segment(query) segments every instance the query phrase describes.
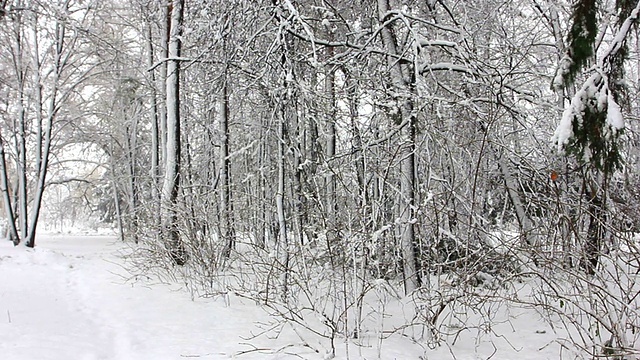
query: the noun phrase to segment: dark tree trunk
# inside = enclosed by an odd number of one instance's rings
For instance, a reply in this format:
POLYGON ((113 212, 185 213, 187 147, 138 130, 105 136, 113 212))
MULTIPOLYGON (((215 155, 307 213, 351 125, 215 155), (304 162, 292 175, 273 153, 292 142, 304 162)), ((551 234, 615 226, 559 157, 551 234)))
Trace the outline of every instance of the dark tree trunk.
POLYGON ((592 196, 589 200, 589 221, 588 232, 585 245, 584 246, 584 260, 582 263, 584 271, 590 275, 594 275, 596 271, 602 248, 603 241, 605 234, 605 229, 604 224, 606 220, 606 211, 603 200, 596 196, 592 196))

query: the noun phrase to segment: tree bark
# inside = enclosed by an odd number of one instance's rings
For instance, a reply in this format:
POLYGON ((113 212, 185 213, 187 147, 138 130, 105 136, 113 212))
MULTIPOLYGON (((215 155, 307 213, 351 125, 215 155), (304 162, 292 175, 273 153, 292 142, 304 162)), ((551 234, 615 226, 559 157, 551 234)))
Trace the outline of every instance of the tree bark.
MULTIPOLYGON (((588 210, 589 222, 587 236, 583 251, 583 260, 581 264, 586 273, 590 275, 595 275, 605 237, 606 209, 606 202, 603 196, 598 195, 600 187, 595 180, 591 180, 591 184, 587 185, 588 189, 586 193, 588 200, 588 210)), ((607 188, 603 185, 602 189, 607 188)))
POLYGON ((111 184, 112 194, 116 215, 116 219, 118 227, 118 234, 121 241, 125 242, 125 237, 124 226, 122 216, 122 211, 120 203, 120 197, 117 184, 115 170, 116 165, 113 154, 114 154, 114 141, 112 137, 110 144, 110 166, 111 184))
POLYGON ((27 75, 23 58, 24 56, 23 40, 24 36, 24 21, 22 12, 18 12, 13 23, 13 32, 15 43, 12 49, 12 53, 13 67, 16 75, 18 96, 17 102, 18 110, 17 128, 14 133, 15 146, 17 151, 16 166, 18 196, 16 212, 18 219, 19 231, 20 239, 25 239, 27 236, 28 223, 27 222, 28 192, 27 165, 26 126, 27 116, 25 107, 27 102, 25 91, 27 79, 27 75))
POLYGON ((517 220, 520 226, 522 237, 530 248, 535 249, 536 243, 536 238, 534 233, 533 235, 533 223, 526 213, 525 207, 517 190, 519 188, 516 180, 512 174, 504 158, 496 153, 496 151, 492 148, 500 169, 508 195, 514 208, 517 220))
POLYGON ((9 191, 8 171, 7 170, 3 137, 0 137, 0 188, 3 197, 7 222, 9 229, 9 238, 13 241, 14 245, 18 245, 20 238, 16 226, 15 219, 11 199, 11 195, 9 191))
POLYGON ((278 133, 279 137, 278 150, 278 180, 276 196, 278 227, 277 251, 279 264, 282 272, 280 278, 281 294, 282 298, 286 298, 288 290, 289 262, 289 248, 287 230, 287 225, 284 200, 285 196, 285 176, 286 136, 286 117, 284 109, 281 109, 281 113, 279 121, 278 133))
POLYGON ((42 148, 41 157, 37 162, 38 164, 36 185, 31 214, 27 231, 26 244, 29 247, 35 247, 36 231, 39 219, 43 196, 46 185, 46 179, 48 171, 50 154, 52 143, 53 122, 58 110, 58 95, 61 75, 67 64, 68 58, 64 55, 65 47, 66 24, 62 21, 57 21, 55 28, 55 41, 54 45, 55 55, 53 72, 54 76, 52 83, 52 93, 49 99, 47 112, 44 125, 41 125, 42 132, 41 137, 42 148))
MULTIPOLYGON (((335 74, 335 70, 332 65, 327 65, 325 69, 325 79, 324 84, 325 92, 328 102, 328 115, 326 121, 326 138, 325 161, 327 168, 325 180, 326 198, 325 208, 328 226, 327 231, 327 238, 328 246, 332 246, 337 236, 337 210, 338 212, 336 197, 336 180, 334 172, 331 168, 331 164, 336 152, 336 128, 335 124, 336 113, 335 74)), ((332 57, 333 49, 328 50, 328 57, 332 57)))
MULTIPOLYGON (((386 17, 389 10, 389 0, 378 0, 379 22, 384 25, 380 32, 387 54, 386 58, 390 73, 390 80, 399 95, 401 104, 401 141, 399 154, 401 158, 400 201, 400 231, 405 293, 409 294, 420 286, 414 228, 415 218, 414 210, 415 202, 415 117, 413 109, 412 97, 414 93, 413 82, 408 82, 401 64, 394 55, 400 55, 397 49, 396 37, 392 30, 391 24, 386 23, 386 17)), ((413 75, 407 76, 413 80, 413 75)))
POLYGON ((165 171, 162 192, 163 215, 162 220, 164 233, 167 239, 169 250, 172 258, 177 265, 184 265, 187 260, 187 254, 180 237, 177 222, 178 212, 178 196, 180 185, 180 158, 181 154, 180 127, 180 64, 176 59, 180 57, 181 43, 181 32, 184 0, 175 0, 171 2, 170 32, 168 50, 169 59, 175 59, 167 61, 166 96, 167 121, 165 171))
POLYGON ((224 242, 223 257, 228 258, 235 245, 235 241, 232 217, 230 173, 229 142, 229 110, 228 87, 226 73, 226 68, 224 72, 222 88, 219 100, 220 131, 223 137, 220 152, 220 181, 221 185, 220 198, 220 239, 224 242))
POLYGON ((33 46, 34 77, 34 82, 36 87, 35 92, 36 97, 35 102, 36 111, 35 114, 36 119, 35 123, 36 127, 36 146, 35 150, 36 152, 35 156, 36 160, 36 169, 40 169, 40 162, 42 158, 43 144, 42 142, 43 138, 42 126, 43 122, 43 104, 41 71, 42 65, 40 58, 40 54, 38 36, 38 18, 37 13, 34 12, 33 19, 33 46))
POLYGON ((128 172, 127 186, 128 191, 129 214, 128 218, 131 223, 126 227, 130 230, 136 244, 138 243, 138 236, 137 232, 138 222, 138 189, 137 180, 138 176, 137 171, 137 161, 138 157, 137 148, 138 124, 138 120, 136 104, 133 104, 134 108, 132 113, 127 116, 131 118, 132 124, 130 128, 127 126, 128 130, 126 135, 126 150, 128 166, 127 168, 128 172))
MULTIPOLYGON (((160 167, 160 123, 164 112, 158 101, 158 92, 156 86, 156 80, 155 71, 151 71, 150 76, 150 87, 152 92, 151 97, 152 116, 151 123, 151 156, 150 173, 151 181, 150 190, 151 198, 150 213, 152 217, 152 223, 156 230, 159 226, 159 218, 155 216, 160 208, 160 194, 159 189, 160 167)), ((147 25, 147 66, 152 67, 155 59, 154 53, 153 37, 151 24, 150 21, 147 25)))
POLYGON ((351 126, 351 142, 353 154, 353 158, 358 186, 358 195, 356 199, 356 204, 358 208, 362 208, 362 206, 367 204, 368 198, 368 194, 365 179, 365 160, 360 130, 358 124, 358 97, 355 82, 347 72, 345 82, 349 106, 349 111, 351 126))

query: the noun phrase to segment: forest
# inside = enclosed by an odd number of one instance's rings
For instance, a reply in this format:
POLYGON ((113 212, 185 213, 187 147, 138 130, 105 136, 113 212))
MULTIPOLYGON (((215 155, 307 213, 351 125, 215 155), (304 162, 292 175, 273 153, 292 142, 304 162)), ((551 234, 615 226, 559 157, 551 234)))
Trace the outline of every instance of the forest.
POLYGON ((640 30, 638 26, 640 0, 227 0, 0 0, 0 186, 4 237, 18 246, 35 247, 39 227, 109 226, 133 249, 127 258, 133 272, 181 282, 195 297, 240 296, 267 308, 284 323, 293 324, 329 342, 333 358, 337 343, 357 344, 362 338, 402 334, 427 349, 453 342, 463 330, 491 333, 496 309, 525 306, 563 334, 554 341, 566 358, 637 359, 640 355, 640 122, 640 30), (376 331, 383 307, 382 292, 403 303, 411 315, 388 331, 376 331))

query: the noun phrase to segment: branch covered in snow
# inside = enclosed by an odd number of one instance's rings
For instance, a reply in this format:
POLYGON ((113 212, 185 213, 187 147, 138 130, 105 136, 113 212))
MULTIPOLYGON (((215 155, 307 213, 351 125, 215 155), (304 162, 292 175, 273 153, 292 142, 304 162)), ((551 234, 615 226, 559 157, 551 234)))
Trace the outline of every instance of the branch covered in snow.
MULTIPOLYGON (((619 68, 624 60, 624 54, 620 52, 633 23, 637 21, 640 9, 639 1, 619 28, 610 43, 608 48, 599 59, 593 69, 593 73, 583 84, 573 97, 569 106, 565 109, 561 120, 553 136, 552 140, 557 146, 559 152, 566 150, 575 153, 580 161, 591 162, 597 167, 607 171, 619 166, 619 155, 617 149, 616 138, 624 128, 625 124, 620 106, 617 102, 619 92, 614 85, 621 76, 622 72, 619 68)), ((553 88, 560 89, 566 84, 567 76, 572 77, 571 73, 576 61, 567 54, 561 60, 552 84, 553 88)))

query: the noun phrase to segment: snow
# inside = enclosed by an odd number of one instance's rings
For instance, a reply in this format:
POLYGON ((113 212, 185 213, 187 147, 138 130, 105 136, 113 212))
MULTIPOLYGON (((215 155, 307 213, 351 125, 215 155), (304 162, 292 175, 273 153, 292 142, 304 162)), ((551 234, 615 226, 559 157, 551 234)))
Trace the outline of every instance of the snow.
POLYGON ((608 94, 607 115, 607 124, 609 124, 614 131, 624 129, 625 125, 624 119, 622 115, 620 107, 615 101, 611 93, 608 94))
MULTIPOLYGON (((453 312, 449 307, 438 317, 439 335, 435 339, 426 326, 428 322, 417 310, 424 309, 439 298, 421 298, 419 293, 403 298, 394 282, 382 279, 372 280, 372 290, 366 294, 361 336, 357 339, 334 338, 335 356, 331 351, 330 339, 312 333, 326 325, 319 314, 305 316, 303 323, 284 323, 254 301, 229 293, 213 298, 192 298, 179 282, 167 283, 128 271, 123 260, 131 249, 109 236, 76 235, 39 236, 36 249, 13 247, 9 241, 0 242, 0 312, 0 358, 9 360, 36 359, 64 360, 73 359, 176 359, 193 358, 216 359, 468 359, 558 359, 563 332, 544 323, 535 309, 524 305, 502 306, 504 301, 488 302, 483 305, 458 304, 453 312)), ((434 294, 440 294, 440 302, 454 292, 463 291, 432 275, 430 282, 434 294)), ((534 290, 526 283, 514 292, 526 297, 534 290)), ((486 293, 492 296, 507 288, 498 287, 486 293)))
POLYGON ((618 30, 616 34, 610 43, 609 47, 601 58, 600 65, 601 69, 603 66, 602 61, 608 57, 613 55, 617 53, 622 47, 627 36, 632 26, 637 20, 640 13, 640 2, 638 2, 636 6, 632 11, 630 15, 623 23, 618 30))
POLYGON ((0 353, 3 359, 173 359, 193 355, 223 358, 243 349, 238 336, 250 329, 254 318, 259 319, 260 311, 255 306, 247 307, 240 304, 230 307, 212 299, 191 301, 186 293, 178 291, 176 285, 153 286, 147 281, 127 281, 131 276, 122 266, 117 254, 122 248, 110 237, 88 237, 58 236, 38 239, 41 245, 32 250, 21 247, 14 248, 7 241, 0 244, 0 272, 3 278, 0 288, 0 334, 6 334, 0 344, 0 353))
POLYGON ((434 64, 426 63, 420 66, 419 73, 424 74, 433 71, 452 71, 473 74, 473 71, 465 66, 451 63, 436 63, 434 64))
POLYGON ((553 143, 557 144, 558 152, 562 152, 563 148, 567 144, 574 134, 572 122, 574 117, 582 112, 584 108, 582 101, 582 97, 580 92, 573 97, 570 106, 564 109, 562 118, 556 129, 552 139, 553 143))
POLYGON ((561 153, 565 145, 567 145, 574 134, 573 123, 574 118, 581 122, 587 108, 591 100, 595 100, 595 108, 590 110, 601 112, 606 110, 607 114, 607 127, 605 131, 610 131, 615 135, 616 132, 625 128, 625 122, 620 107, 616 102, 609 88, 607 77, 600 73, 596 72, 590 76, 572 98, 570 105, 565 108, 563 114, 562 118, 555 131, 552 140, 557 146, 559 152, 561 153))
POLYGON ((553 80, 552 85, 554 89, 562 89, 564 83, 564 79, 569 72, 572 61, 568 54, 567 54, 560 60, 559 65, 553 80))
MULTIPOLYGON (((556 130, 552 140, 557 146, 560 153, 573 135, 573 131, 571 121, 574 117, 580 120, 585 108, 585 102, 592 98, 597 101, 598 111, 603 111, 606 104, 607 116, 607 123, 610 129, 605 129, 605 131, 610 131, 614 134, 625 127, 624 119, 621 112, 620 107, 614 100, 607 84, 607 79, 602 70, 607 68, 606 63, 614 55, 620 50, 631 28, 632 24, 636 22, 640 13, 640 1, 627 19, 622 24, 614 36, 605 52, 601 54, 595 73, 589 77, 580 90, 574 96, 569 106, 565 110, 561 121, 556 130), (604 83, 604 87, 600 83, 601 79, 604 83)), ((561 59, 552 84, 554 88, 560 89, 572 60, 566 55, 561 59)))
POLYGON ((445 40, 431 40, 423 38, 419 38, 418 41, 418 45, 423 47, 432 46, 450 47, 454 48, 458 45, 454 42, 445 40))

